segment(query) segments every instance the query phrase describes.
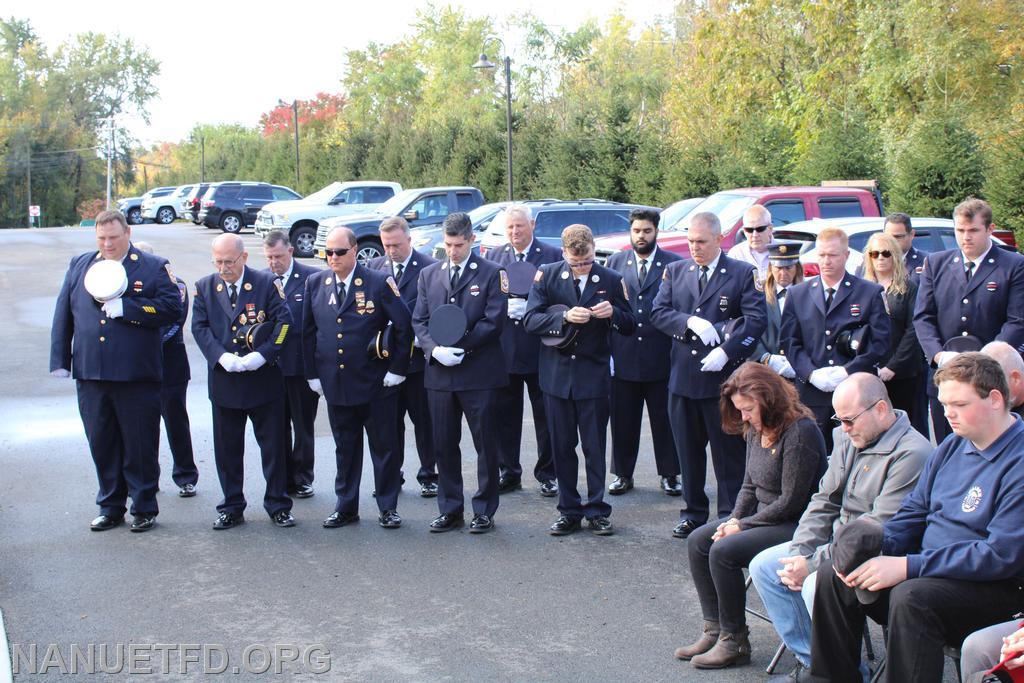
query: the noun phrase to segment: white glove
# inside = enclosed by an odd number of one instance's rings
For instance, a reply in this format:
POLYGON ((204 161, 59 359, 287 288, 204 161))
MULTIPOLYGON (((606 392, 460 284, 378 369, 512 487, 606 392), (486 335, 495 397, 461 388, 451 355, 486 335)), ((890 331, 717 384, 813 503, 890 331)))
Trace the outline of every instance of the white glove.
POLYGON ((420 342, 419 338, 414 336, 413 342, 413 346, 416 348, 422 348, 421 342, 420 342))
POLYGON ((701 360, 701 372, 718 372, 725 366, 728 360, 728 354, 720 347, 716 347, 701 360))
POLYGON ((248 354, 240 359, 240 363, 242 371, 254 371, 266 364, 266 359, 258 352, 253 352, 248 354))
POLYGON ((615 375, 615 367, 614 358, 610 354, 609 358, 610 376, 614 377, 615 375))
POLYGON ((940 367, 947 363, 958 355, 957 352, 952 352, 944 351, 937 354, 937 366, 940 367))
POLYGON ((68 378, 72 375, 69 370, 63 368, 59 368, 50 372, 51 376, 57 378, 68 378))
POLYGON ((319 379, 312 379, 306 381, 310 389, 322 397, 324 393, 321 382, 319 379))
POLYGON ((383 379, 383 387, 390 387, 397 386, 404 382, 406 378, 405 376, 399 375, 389 372, 387 372, 383 379))
POLYGON ((229 353, 223 353, 217 362, 228 372, 238 372, 242 370, 241 361, 239 357, 229 353))
POLYGON ((687 323, 687 327, 697 335, 705 345, 710 346, 720 343, 720 337, 712 324, 706 320, 697 316, 689 316, 687 323))
POLYGON ((103 304, 102 309, 107 315, 108 318, 113 319, 123 317, 123 302, 121 296, 107 301, 103 304))
POLYGON ((783 378, 790 379, 795 379, 796 375, 794 370, 791 365, 789 361, 783 357, 783 361, 784 365, 778 372, 783 378))
POLYGON ((849 376, 849 375, 846 369, 842 367, 834 367, 830 369, 830 378, 833 383, 833 390, 843 381, 849 376))
POLYGON ((831 372, 834 368, 818 368, 811 372, 808 379, 810 383, 821 391, 828 393, 834 390, 835 386, 832 382, 832 376, 831 372))
POLYGON ((461 363, 464 356, 464 350, 452 347, 437 346, 432 350, 432 357, 442 364, 448 367, 452 367, 461 363))
POLYGON ((520 320, 524 317, 527 305, 527 300, 519 298, 510 298, 508 301, 508 317, 516 320, 520 320))

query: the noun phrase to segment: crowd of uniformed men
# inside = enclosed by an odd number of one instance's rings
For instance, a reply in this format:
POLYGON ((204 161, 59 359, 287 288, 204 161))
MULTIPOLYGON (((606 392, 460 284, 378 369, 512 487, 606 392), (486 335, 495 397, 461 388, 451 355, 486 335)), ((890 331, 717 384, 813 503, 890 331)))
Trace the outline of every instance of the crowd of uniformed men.
MULTIPOLYGON (((264 508, 278 527, 293 526, 292 498, 313 496, 313 424, 323 396, 335 443, 336 505, 322 526, 335 529, 358 520, 364 437, 369 447, 380 526, 396 529, 405 455, 405 415, 413 422, 421 496, 438 498, 438 515, 429 526, 436 533, 466 524, 460 446, 463 417, 467 421, 477 456, 477 489, 471 499, 470 533, 492 531, 500 494, 522 488, 521 444, 525 393, 531 404, 538 454, 534 472, 542 496, 558 498, 551 535, 571 534, 585 525, 597 536, 614 533, 605 493, 620 495, 632 489, 646 404, 660 489, 684 502, 672 535, 683 539, 710 520, 729 517, 743 484, 747 454, 743 436, 723 430, 721 386, 744 362, 758 362, 792 383, 832 451, 835 390, 853 373, 870 373, 886 383, 887 401, 927 436, 930 395, 931 427, 939 444, 951 432, 930 376, 962 353, 996 340, 1024 352, 1024 258, 993 243, 991 209, 981 200, 967 199, 953 212, 958 248, 925 256, 913 248, 911 218, 893 213, 869 243, 860 276, 847 272, 848 236, 838 228, 823 228, 816 240, 820 275, 803 280, 798 243, 773 240, 771 214, 754 205, 742 217, 743 240, 724 254, 720 220, 711 212, 694 215, 688 228, 689 260, 657 247, 659 213, 638 209, 630 215, 632 248, 597 264, 592 232, 581 224, 564 229, 560 249, 535 238, 530 208, 510 205, 495 220, 504 221, 509 243, 479 256, 467 214, 451 214, 443 224, 445 260, 412 250, 408 224, 397 216, 379 226, 385 255, 361 264, 354 233, 341 226, 327 236, 325 270, 294 261, 286 234, 272 231, 261 244, 268 268, 252 268, 241 237, 225 233, 212 242, 213 273, 197 282, 192 293, 192 333, 207 362, 216 467, 223 495, 214 529, 229 529, 244 521, 243 452, 246 420, 252 421, 266 482, 264 508), (717 481, 714 518, 704 484, 708 446, 717 481), (586 496, 579 490, 577 445, 585 461, 586 496), (612 482, 606 487, 607 428, 610 422, 612 482)), ((99 480, 97 532, 122 524, 131 497, 132 531, 148 531, 157 517, 159 422, 163 415, 174 460, 173 478, 182 497, 194 496, 197 479, 184 400, 189 371, 182 335, 190 301, 185 285, 147 245, 133 242, 123 215, 106 211, 96 219, 97 250, 73 258, 57 300, 52 333, 50 373, 76 379, 81 414, 99 480), (122 262, 128 284, 122 295, 100 302, 85 290, 86 272, 102 259, 122 262)), ((1024 391, 1011 386, 1013 408, 1024 402, 1024 391)))

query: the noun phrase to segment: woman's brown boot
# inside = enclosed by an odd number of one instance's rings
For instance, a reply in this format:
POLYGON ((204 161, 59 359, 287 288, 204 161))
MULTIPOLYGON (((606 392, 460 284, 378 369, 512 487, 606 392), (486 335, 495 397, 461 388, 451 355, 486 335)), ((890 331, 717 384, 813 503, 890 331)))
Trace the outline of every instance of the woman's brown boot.
POLYGON ((718 641, 720 632, 720 626, 718 622, 714 621, 704 621, 702 636, 696 641, 690 645, 678 647, 674 653, 676 658, 687 661, 696 656, 707 652, 713 648, 718 641))
POLYGON ((750 631, 744 626, 741 631, 734 633, 722 631, 715 646, 705 653, 692 657, 691 663, 694 667, 702 669, 719 669, 732 666, 749 664, 751 659, 751 649, 748 636, 750 631))

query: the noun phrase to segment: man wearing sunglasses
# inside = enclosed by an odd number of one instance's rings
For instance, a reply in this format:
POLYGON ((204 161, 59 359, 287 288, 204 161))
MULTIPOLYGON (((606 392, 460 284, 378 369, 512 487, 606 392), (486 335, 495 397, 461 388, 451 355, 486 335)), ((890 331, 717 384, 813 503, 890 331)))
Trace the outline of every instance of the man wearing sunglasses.
POLYGON ((749 571, 775 629, 797 661, 797 668, 788 676, 770 680, 779 683, 797 679, 811 665, 811 618, 817 569, 829 567, 833 535, 843 525, 864 515, 883 524, 895 513, 904 497, 916 484, 925 460, 932 450, 930 442, 913 429, 906 412, 892 409, 882 380, 868 373, 855 373, 833 393, 834 423, 842 428, 835 433, 835 444, 826 472, 801 519, 792 540, 762 551, 750 562, 749 571))
POLYGON ((291 513, 292 501, 287 494, 287 476, 284 456, 285 394, 283 375, 276 361, 292 323, 282 284, 271 272, 249 269, 243 239, 235 234, 223 234, 212 241, 212 263, 217 271, 197 281, 193 303, 192 334, 207 360, 209 396, 212 404, 215 460, 224 498, 217 506, 218 517, 213 526, 215 530, 231 529, 244 521, 243 512, 247 504, 243 493, 245 428, 247 420, 251 422, 261 452, 262 468, 266 482, 264 508, 278 527, 292 527, 295 523, 291 513), (272 326, 272 333, 251 351, 238 341, 238 331, 262 323, 272 326))
POLYGON ((687 234, 692 259, 667 264, 660 289, 654 301, 651 317, 652 325, 673 339, 669 385, 669 417, 680 463, 686 507, 680 511, 680 519, 672 533, 675 538, 685 538, 709 520, 710 502, 704 490, 709 442, 717 484, 717 509, 719 517, 729 517, 743 481, 747 448, 742 437, 723 433, 719 403, 720 387, 736 367, 752 355, 766 327, 766 302, 756 285, 758 273, 749 263, 728 258, 721 250, 722 233, 720 220, 714 213, 700 212, 692 218, 687 234), (716 325, 740 318, 744 320, 732 334, 722 339, 716 325))
POLYGON ((357 263, 357 238, 348 227, 335 227, 327 236, 325 252, 329 269, 307 277, 303 313, 303 356, 305 371, 311 389, 324 396, 336 448, 335 510, 321 524, 326 529, 340 528, 358 520, 359 490, 362 471, 364 432, 369 446, 374 475, 379 526, 388 529, 398 528, 403 521, 396 511, 401 479, 396 430, 399 386, 406 380, 412 348, 411 315, 392 276, 357 263), (392 343, 382 358, 368 353, 368 346, 391 324, 392 343))
POLYGON ((744 213, 742 223, 742 229, 745 240, 734 245, 727 254, 729 258, 749 263, 757 269, 759 283, 763 283, 767 275, 769 264, 769 246, 773 240, 773 231, 772 218, 768 209, 761 205, 755 205, 748 208, 744 213))

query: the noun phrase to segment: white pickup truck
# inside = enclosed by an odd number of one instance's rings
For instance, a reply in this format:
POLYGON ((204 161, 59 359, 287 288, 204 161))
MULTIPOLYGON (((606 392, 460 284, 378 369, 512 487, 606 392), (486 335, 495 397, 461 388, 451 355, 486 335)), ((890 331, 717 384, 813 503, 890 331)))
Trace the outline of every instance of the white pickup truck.
POLYGON ((272 230, 277 229, 287 233, 298 257, 314 257, 314 243, 320 222, 325 219, 340 216, 372 212, 378 205, 386 201, 403 189, 399 183, 380 181, 349 181, 345 182, 335 182, 301 200, 270 202, 259 211, 255 224, 255 235, 263 237, 272 230))

